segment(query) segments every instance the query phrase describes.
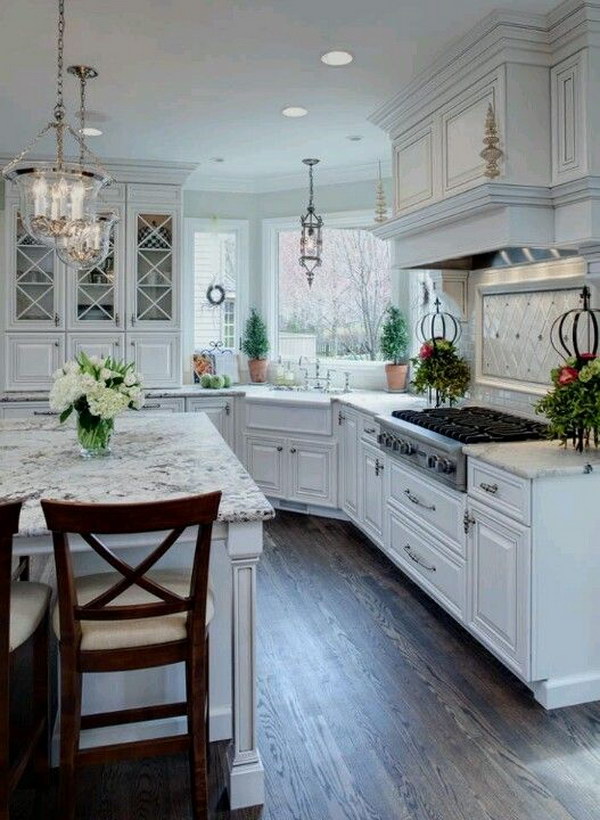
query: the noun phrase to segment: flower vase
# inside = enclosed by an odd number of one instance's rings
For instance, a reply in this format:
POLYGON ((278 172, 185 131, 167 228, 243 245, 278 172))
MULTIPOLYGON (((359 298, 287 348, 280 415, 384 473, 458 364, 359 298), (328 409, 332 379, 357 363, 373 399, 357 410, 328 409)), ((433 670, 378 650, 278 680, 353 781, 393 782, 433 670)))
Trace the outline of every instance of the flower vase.
POLYGON ((113 419, 103 419, 99 416, 93 416, 88 413, 77 413, 77 435, 80 446, 80 453, 83 458, 94 458, 105 457, 110 454, 110 441, 114 425, 113 419))

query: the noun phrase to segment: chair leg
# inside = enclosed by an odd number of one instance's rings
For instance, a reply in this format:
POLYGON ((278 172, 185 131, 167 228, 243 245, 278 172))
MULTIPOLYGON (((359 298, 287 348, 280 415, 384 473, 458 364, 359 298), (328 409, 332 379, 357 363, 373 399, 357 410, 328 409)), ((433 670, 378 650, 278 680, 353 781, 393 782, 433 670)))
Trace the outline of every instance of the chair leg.
POLYGON ((191 646, 190 655, 186 663, 188 732, 190 740, 190 778, 191 782, 193 814, 194 820, 205 820, 208 816, 208 794, 206 760, 206 713, 205 689, 206 685, 205 672, 204 643, 197 647, 191 646))
POLYGON ((76 782, 75 778, 77 753, 79 746, 81 715, 81 675, 76 668, 76 656, 72 653, 61 651, 61 704, 60 727, 60 776, 59 799, 60 816, 61 820, 74 820, 76 804, 76 782))
POLYGON ((50 733, 49 728, 49 657, 48 652, 49 616, 47 611, 33 637, 33 696, 34 726, 42 726, 41 735, 34 751, 34 756, 33 760, 37 776, 41 784, 48 788, 50 775, 49 754, 50 733))

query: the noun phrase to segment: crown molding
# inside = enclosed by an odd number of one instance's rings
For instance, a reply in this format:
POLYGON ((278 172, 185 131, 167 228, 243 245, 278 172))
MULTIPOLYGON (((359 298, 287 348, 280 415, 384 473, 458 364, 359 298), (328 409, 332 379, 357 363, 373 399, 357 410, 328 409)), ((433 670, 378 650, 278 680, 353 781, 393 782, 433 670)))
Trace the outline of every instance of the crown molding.
MULTIPOLYGON (((143 183, 183 185, 187 179, 198 167, 196 163, 189 163, 153 160, 130 160, 113 158, 101 159, 101 165, 118 183, 143 183)), ((51 161, 55 158, 50 155, 28 155, 27 159, 36 162, 46 162, 51 161)), ((10 155, 0 154, 0 165, 4 166, 14 158, 10 155)), ((68 162, 77 163, 77 158, 66 157, 68 162)))
MULTIPOLYGON (((257 178, 204 175, 199 168, 188 180, 184 190, 216 191, 221 192, 259 194, 306 188, 307 183, 307 174, 301 171, 288 174, 270 175, 257 178)), ((315 185, 331 185, 376 180, 379 172, 378 162, 371 162, 342 167, 332 168, 326 165, 318 166, 315 176, 315 185)), ((381 162, 382 176, 389 179, 392 174, 391 158, 381 162)))

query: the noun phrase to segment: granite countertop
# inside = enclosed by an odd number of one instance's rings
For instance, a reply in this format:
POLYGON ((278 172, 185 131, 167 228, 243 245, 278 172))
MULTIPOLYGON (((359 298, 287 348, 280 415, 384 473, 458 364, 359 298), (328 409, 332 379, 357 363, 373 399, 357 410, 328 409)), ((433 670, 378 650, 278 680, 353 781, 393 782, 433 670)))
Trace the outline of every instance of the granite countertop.
POLYGON ((0 420, 0 499, 26 498, 21 517, 20 535, 33 536, 47 533, 39 499, 45 497, 94 502, 150 501, 219 490, 223 493, 218 520, 226 523, 265 520, 274 517, 273 509, 247 472, 204 414, 171 414, 167 429, 162 417, 128 413, 116 418, 112 454, 109 458, 87 460, 80 457, 74 424, 59 425, 56 419, 0 420))
POLYGON ((528 479, 594 473, 600 474, 600 449, 591 448, 579 454, 572 446, 565 448, 556 441, 531 441, 529 442, 472 444, 463 446, 463 452, 467 455, 478 459, 483 462, 528 479))

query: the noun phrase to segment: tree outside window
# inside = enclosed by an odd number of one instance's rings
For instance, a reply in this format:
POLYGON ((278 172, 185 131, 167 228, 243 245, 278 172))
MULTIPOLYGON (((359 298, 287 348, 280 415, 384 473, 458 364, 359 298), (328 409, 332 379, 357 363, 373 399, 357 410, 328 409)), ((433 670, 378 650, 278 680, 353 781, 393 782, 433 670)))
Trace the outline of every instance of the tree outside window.
POLYGON ((295 358, 303 355, 309 358, 322 357, 361 361, 381 360, 379 338, 386 308, 391 298, 391 258, 389 244, 377 238, 367 231, 358 229, 325 229, 323 233, 323 264, 316 270, 313 286, 309 289, 304 274, 298 263, 298 231, 287 230, 279 232, 279 353, 285 358, 295 358))

